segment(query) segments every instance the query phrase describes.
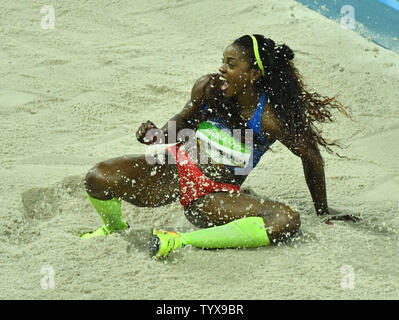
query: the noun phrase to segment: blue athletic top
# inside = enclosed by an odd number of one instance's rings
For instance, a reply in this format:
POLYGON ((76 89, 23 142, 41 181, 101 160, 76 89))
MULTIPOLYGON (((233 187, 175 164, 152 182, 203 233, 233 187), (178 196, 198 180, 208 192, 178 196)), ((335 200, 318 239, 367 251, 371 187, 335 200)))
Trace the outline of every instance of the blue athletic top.
MULTIPOLYGON (((253 146, 249 146, 251 151, 250 163, 246 168, 245 175, 249 174, 252 169, 256 167, 260 160, 263 155, 276 140, 269 140, 264 137, 261 131, 261 120, 266 102, 267 101, 267 97, 265 93, 263 93, 251 117, 245 124, 245 129, 252 129, 253 133, 253 146)), ((215 116, 210 116, 207 120, 211 121, 213 125, 224 131, 231 133, 232 129, 228 127, 228 126, 225 120, 219 117, 215 116)), ((234 171, 238 168, 232 166, 224 165, 227 168, 234 171)), ((201 111, 204 112, 210 107, 206 104, 201 111)))

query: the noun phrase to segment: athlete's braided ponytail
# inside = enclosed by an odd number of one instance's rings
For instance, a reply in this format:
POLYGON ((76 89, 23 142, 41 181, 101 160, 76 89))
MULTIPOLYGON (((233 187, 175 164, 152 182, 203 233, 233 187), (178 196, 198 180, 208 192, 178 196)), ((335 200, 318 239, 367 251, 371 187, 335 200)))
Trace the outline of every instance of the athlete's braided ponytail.
MULTIPOLYGON (((294 65, 292 61, 295 56, 294 52, 286 44, 276 45, 272 39, 267 38, 262 35, 257 34, 255 35, 258 45, 259 54, 264 70, 264 75, 259 78, 255 84, 258 91, 267 93, 269 101, 282 125, 292 133, 291 136, 297 139, 301 136, 315 143, 312 144, 316 149, 318 144, 323 145, 329 153, 334 153, 329 146, 340 146, 334 142, 329 142, 322 137, 321 132, 315 125, 315 122, 319 122, 332 121, 330 110, 334 107, 347 116, 348 116, 343 106, 335 97, 331 98, 319 95, 318 93, 311 93, 306 90, 299 72, 294 65)), ((253 42, 250 35, 245 35, 234 41, 232 45, 237 45, 245 51, 252 68, 258 68, 253 46, 253 42)))

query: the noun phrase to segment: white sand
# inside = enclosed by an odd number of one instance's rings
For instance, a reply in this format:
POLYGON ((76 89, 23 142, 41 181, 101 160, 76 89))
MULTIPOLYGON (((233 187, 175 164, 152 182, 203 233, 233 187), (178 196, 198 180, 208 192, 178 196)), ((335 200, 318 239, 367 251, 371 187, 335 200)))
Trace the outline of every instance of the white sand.
POLYGON ((0 148, 1 205, 0 214, 0 298, 17 299, 361 299, 399 299, 399 200, 399 111, 399 57, 316 13, 291 0, 221 1, 133 1, 55 1, 55 30, 42 30, 40 26, 42 1, 26 1, 2 0, 0 11, 0 123, 1 127, 0 148), (357 225, 339 221, 332 227, 321 223, 314 210, 304 177, 300 160, 277 142, 244 184, 260 194, 287 203, 302 214, 302 235, 290 244, 251 250, 225 250, 209 251, 192 248, 182 249, 165 262, 154 261, 149 258, 147 241, 151 227, 162 227, 186 231, 195 229, 185 218, 179 202, 156 209, 138 208, 124 202, 123 211, 133 230, 119 235, 83 241, 77 236, 83 231, 98 227, 102 222, 85 197, 83 183, 86 172, 99 161, 126 154, 143 153, 146 147, 135 140, 135 133, 140 123, 150 119, 159 127, 183 108, 195 80, 205 74, 217 71, 223 50, 233 40, 246 33, 262 33, 279 43, 286 42, 296 53, 295 61, 310 89, 329 96, 336 95, 348 108, 355 122, 335 112, 337 123, 322 125, 326 138, 339 139, 350 147, 344 150, 335 149, 350 160, 341 159, 324 151, 329 206, 362 216, 364 221, 357 225), (41 269, 51 265, 55 274, 53 290, 43 290, 41 269), (340 271, 346 264, 354 269, 354 289, 343 289, 340 283, 347 274, 340 271))

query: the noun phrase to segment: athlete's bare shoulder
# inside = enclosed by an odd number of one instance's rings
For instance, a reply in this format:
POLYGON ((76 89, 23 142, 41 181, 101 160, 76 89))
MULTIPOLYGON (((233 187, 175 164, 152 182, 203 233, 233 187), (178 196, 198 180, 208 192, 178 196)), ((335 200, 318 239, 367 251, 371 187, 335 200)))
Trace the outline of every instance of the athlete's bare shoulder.
POLYGON ((208 74, 199 78, 195 83, 192 89, 191 94, 191 101, 194 103, 200 103, 207 97, 210 86, 206 85, 213 83, 211 82, 217 81, 217 74, 208 74))
POLYGON ((268 102, 265 106, 261 121, 261 124, 264 136, 265 136, 269 139, 274 140, 279 140, 280 138, 283 134, 283 129, 272 107, 268 102))
POLYGON ((200 117, 199 112, 203 106, 204 100, 205 102, 208 87, 212 80, 217 74, 210 74, 203 76, 197 80, 193 86, 191 93, 191 97, 190 98, 183 109, 177 116, 185 121, 185 125, 190 128, 196 126, 193 124, 198 124, 199 119, 200 117))

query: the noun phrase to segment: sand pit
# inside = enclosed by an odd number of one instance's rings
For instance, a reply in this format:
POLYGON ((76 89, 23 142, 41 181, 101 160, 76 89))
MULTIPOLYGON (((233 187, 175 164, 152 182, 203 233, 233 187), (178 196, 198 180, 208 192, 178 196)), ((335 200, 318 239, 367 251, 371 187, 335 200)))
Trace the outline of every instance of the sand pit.
POLYGON ((0 212, 0 299, 399 299, 399 293, 399 199, 399 146, 398 142, 399 126, 399 56, 375 44, 293 1, 264 0, 247 3, 236 0, 227 2, 175 0, 166 1, 58 1, 54 3, 55 29, 41 29, 43 2, 3 0, 0 12, 1 63, 0 74, 0 178, 0 195, 2 204, 0 212), (301 213, 302 225, 300 235, 287 244, 249 250, 202 250, 189 247, 179 251, 163 262, 151 260, 148 253, 149 230, 153 227, 171 228, 178 231, 196 230, 186 219, 178 202, 159 208, 139 208, 123 202, 123 211, 132 230, 85 242, 77 235, 100 226, 101 221, 86 197, 83 180, 88 170, 100 161, 123 155, 145 153, 145 146, 136 142, 135 133, 142 121, 151 120, 160 127, 182 109, 188 99, 193 84, 200 76, 217 71, 224 48, 237 37, 249 33, 259 33, 290 46, 296 54, 295 62, 310 89, 324 95, 336 95, 348 109, 353 121, 335 112, 336 122, 321 126, 326 137, 339 140, 348 148, 337 151, 349 159, 342 159, 323 151, 329 205, 344 212, 360 215, 364 219, 358 225, 339 221, 332 226, 321 223, 314 210, 300 160, 278 142, 264 157, 244 184, 260 194, 288 204, 301 213), (43 276, 53 275, 53 287, 43 282, 43 276), (352 286, 345 285, 348 275, 352 276, 352 286))

